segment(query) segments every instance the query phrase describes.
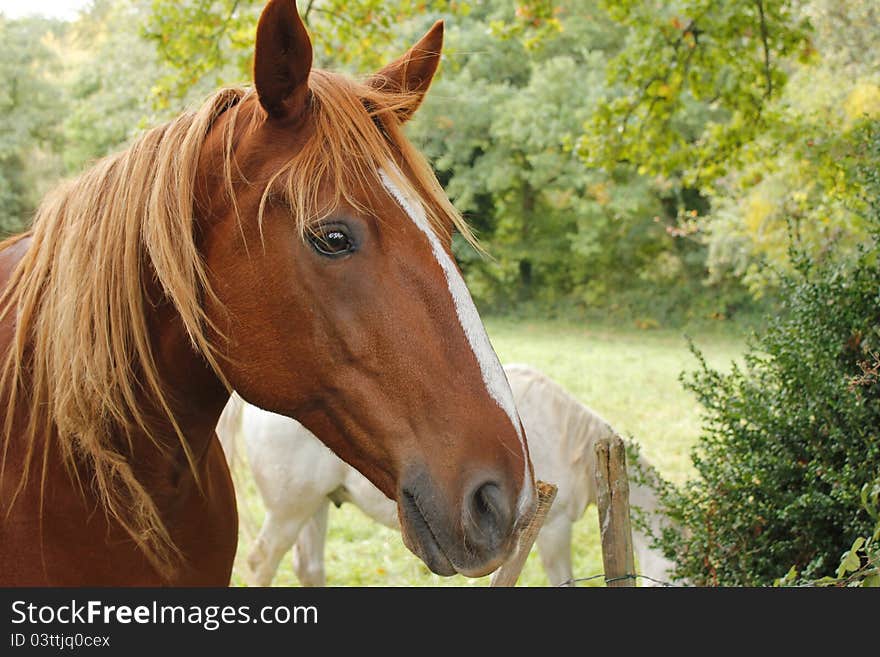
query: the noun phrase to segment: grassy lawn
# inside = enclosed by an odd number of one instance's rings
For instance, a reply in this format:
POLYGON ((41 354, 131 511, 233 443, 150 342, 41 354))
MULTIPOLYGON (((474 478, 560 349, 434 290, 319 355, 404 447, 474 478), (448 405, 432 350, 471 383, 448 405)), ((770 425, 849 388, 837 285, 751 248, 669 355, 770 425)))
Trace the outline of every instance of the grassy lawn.
MULTIPOLYGON (((649 331, 549 322, 490 319, 485 323, 493 343, 503 363, 528 363, 548 374, 608 421, 623 435, 641 442, 643 454, 667 477, 680 483, 690 472, 689 451, 699 433, 699 409, 693 397, 678 383, 679 374, 696 366, 681 332, 660 330, 649 331)), ((374 523, 348 504, 340 509, 331 508, 326 560, 328 585, 440 586, 487 585, 489 579, 441 578, 434 575, 404 547, 399 534, 374 523)), ((573 567, 576 578, 589 576, 602 572, 601 557, 595 508, 591 506, 575 526, 573 545, 573 567)), ((245 557, 263 515, 260 499, 246 473, 239 473, 240 487, 244 492, 241 535, 233 583, 245 584, 245 557)), ((743 352, 743 339, 729 332, 698 333, 693 337, 711 365, 725 369, 743 352)), ((520 579, 519 585, 548 585, 534 549, 520 579)), ((273 584, 283 586, 298 585, 288 554, 280 568, 273 584)), ((600 579, 589 584, 601 585, 600 579)))

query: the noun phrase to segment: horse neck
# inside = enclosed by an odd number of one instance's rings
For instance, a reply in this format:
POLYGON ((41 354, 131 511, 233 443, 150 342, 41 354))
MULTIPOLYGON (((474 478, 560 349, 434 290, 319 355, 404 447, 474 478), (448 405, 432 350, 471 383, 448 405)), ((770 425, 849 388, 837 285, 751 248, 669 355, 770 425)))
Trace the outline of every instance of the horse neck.
MULTIPOLYGON (((162 303, 155 308, 147 318, 158 374, 175 420, 188 446, 196 466, 202 463, 215 436, 215 427, 229 394, 215 373, 193 347, 180 318, 169 303, 162 303)), ((134 469, 142 471, 142 475, 158 479, 156 483, 160 488, 170 486, 173 494, 190 471, 188 458, 172 423, 161 409, 155 408, 155 404, 145 400, 149 415, 155 419, 150 435, 141 431, 134 437, 133 452, 135 456, 134 469), (162 445, 162 450, 157 450, 154 441, 162 445)))

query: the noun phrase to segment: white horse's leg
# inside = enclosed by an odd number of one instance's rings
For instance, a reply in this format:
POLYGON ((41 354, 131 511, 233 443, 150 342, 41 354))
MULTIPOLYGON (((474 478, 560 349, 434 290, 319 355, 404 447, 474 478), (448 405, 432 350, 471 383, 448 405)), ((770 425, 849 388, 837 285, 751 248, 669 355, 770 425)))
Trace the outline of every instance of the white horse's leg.
POLYGON ((288 518, 278 518, 269 511, 247 560, 252 576, 252 585, 259 586, 269 586, 274 578, 281 560, 286 552, 293 546, 306 519, 300 517, 288 518))
POLYGON ((327 532, 329 500, 325 498, 324 502, 315 513, 304 525, 294 546, 293 557, 293 566, 301 586, 322 587, 326 585, 326 578, 324 560, 326 536, 327 532))
POLYGON ((551 586, 558 586, 573 579, 571 553, 572 523, 565 515, 558 515, 542 527, 536 541, 543 567, 546 573, 551 586))

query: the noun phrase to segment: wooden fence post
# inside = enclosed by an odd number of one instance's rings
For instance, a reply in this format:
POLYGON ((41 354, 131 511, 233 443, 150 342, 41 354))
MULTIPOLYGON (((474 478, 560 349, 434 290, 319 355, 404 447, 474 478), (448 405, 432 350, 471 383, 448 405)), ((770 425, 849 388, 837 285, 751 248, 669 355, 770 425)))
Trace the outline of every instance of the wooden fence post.
POLYGON ((629 489, 626 465, 625 447, 621 438, 615 434, 611 439, 600 439, 595 446, 595 478, 597 489, 597 506, 601 536, 604 570, 607 587, 630 587, 635 586, 634 578, 626 576, 634 574, 634 564, 629 499, 629 489))

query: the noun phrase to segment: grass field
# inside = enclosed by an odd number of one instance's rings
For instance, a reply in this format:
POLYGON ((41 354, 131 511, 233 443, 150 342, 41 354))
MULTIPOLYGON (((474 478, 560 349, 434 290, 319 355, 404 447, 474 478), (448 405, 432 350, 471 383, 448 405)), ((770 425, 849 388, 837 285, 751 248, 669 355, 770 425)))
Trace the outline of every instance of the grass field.
MULTIPOLYGON (((683 389, 678 379, 680 372, 696 367, 681 331, 650 331, 548 322, 489 319, 486 323, 490 337, 503 363, 528 363, 545 372, 607 420, 625 437, 632 437, 641 444, 643 453, 666 477, 680 483, 690 471, 689 451, 700 431, 699 409, 693 397, 683 389)), ((404 547, 399 534, 376 524, 348 504, 340 509, 331 508, 326 560, 328 585, 441 586, 486 585, 489 578, 436 577, 404 547)), ((575 577, 585 577, 602 572, 595 507, 590 507, 575 527, 572 550, 575 577)), ((240 585, 247 582, 245 560, 253 536, 264 512, 252 482, 240 473, 242 528, 233 582, 240 585)), ((726 369, 743 351, 743 339, 733 334, 719 331, 692 335, 711 365, 726 369)), ((519 585, 548 585, 534 549, 520 578, 519 585)), ((280 568, 273 585, 297 586, 289 554, 280 568)))

